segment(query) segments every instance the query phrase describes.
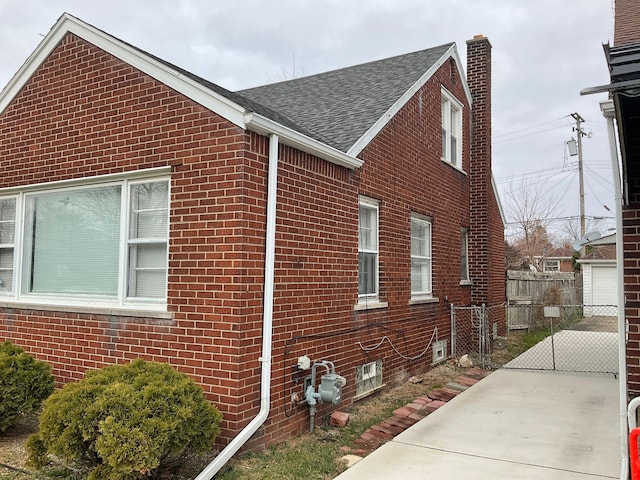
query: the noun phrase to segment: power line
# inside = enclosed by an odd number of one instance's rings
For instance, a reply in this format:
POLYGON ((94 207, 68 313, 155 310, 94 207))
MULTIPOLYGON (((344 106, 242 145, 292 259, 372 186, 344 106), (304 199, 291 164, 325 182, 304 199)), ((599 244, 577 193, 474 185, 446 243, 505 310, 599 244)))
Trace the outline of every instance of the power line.
POLYGON ((551 123, 565 119, 569 117, 569 115, 565 115, 565 116, 552 120, 544 122, 534 125, 517 130, 512 131, 497 135, 494 135, 493 138, 500 138, 506 136, 512 135, 518 133, 542 126, 547 125, 551 123))

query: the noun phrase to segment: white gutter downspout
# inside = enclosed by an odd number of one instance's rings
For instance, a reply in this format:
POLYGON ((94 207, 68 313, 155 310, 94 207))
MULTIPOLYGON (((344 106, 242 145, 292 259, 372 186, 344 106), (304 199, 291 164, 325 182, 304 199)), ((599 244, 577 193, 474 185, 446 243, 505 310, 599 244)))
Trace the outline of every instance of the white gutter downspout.
POLYGON ((605 101, 600 103, 601 110, 607 122, 614 191, 616 210, 616 260, 618 296, 617 300, 618 306, 618 340, 619 354, 618 358, 619 368, 619 401, 621 458, 620 471, 620 480, 628 480, 629 476, 628 430, 627 409, 627 392, 626 383, 627 379, 626 358, 626 331, 624 277, 624 261, 622 207, 623 199, 620 176, 617 143, 614 120, 615 116, 613 101, 605 101))
POLYGON ((271 134, 269 144, 268 180, 267 199, 266 240, 264 293, 263 298, 263 329, 262 354, 259 360, 262 364, 261 373, 261 403, 260 410, 257 415, 215 458, 194 480, 210 480, 251 437, 266 420, 270 409, 271 358, 272 352, 272 325, 275 259, 276 201, 277 193, 278 155, 279 137, 275 134, 271 134))

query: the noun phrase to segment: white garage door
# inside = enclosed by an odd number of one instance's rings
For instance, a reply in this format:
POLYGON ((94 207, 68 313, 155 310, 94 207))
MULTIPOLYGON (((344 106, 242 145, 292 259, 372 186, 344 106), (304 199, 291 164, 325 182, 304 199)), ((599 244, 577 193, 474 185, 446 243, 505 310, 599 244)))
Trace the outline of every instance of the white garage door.
MULTIPOLYGON (((600 266, 592 265, 592 303, 596 306, 609 306, 617 304, 617 275, 615 266, 600 266)), ((603 315, 612 316, 617 315, 617 308, 609 307, 603 307, 601 308, 595 307, 593 311, 593 315, 603 315)))

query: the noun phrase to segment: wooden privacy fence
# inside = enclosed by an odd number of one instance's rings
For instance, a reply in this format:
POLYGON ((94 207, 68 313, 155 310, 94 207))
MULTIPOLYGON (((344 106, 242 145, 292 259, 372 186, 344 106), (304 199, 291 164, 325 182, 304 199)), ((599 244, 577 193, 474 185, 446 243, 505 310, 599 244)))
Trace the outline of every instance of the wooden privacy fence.
POLYGON ((531 315, 534 310, 527 308, 522 308, 523 305, 582 305, 582 274, 570 272, 537 272, 508 270, 507 275, 507 308, 508 324, 510 330, 521 329, 528 329, 532 323, 531 315))

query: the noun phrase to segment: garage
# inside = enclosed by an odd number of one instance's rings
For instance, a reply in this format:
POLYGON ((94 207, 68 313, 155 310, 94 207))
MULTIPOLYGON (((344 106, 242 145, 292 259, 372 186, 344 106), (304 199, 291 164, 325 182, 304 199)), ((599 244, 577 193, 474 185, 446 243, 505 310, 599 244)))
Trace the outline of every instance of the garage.
POLYGON ((596 246, 586 255, 579 260, 582 269, 583 277, 583 292, 584 316, 617 316, 617 269, 615 257, 615 245, 603 245, 601 246, 596 246))

